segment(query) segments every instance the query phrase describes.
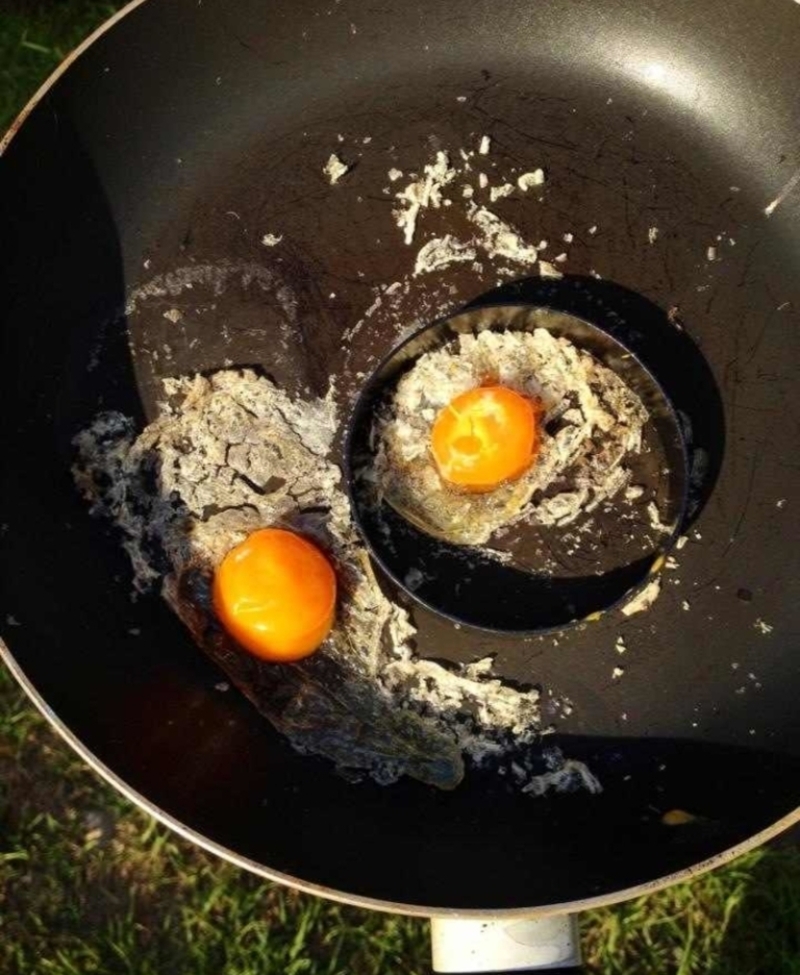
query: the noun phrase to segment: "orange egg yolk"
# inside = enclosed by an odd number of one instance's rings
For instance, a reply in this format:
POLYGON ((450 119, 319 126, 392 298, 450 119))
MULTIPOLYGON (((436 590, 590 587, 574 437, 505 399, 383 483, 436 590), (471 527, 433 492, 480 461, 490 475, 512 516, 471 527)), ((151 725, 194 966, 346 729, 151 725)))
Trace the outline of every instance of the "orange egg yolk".
POLYGON ((270 528, 257 531, 226 554, 215 574, 213 585, 213 605, 217 616, 228 633, 244 648, 256 656, 272 662, 288 662, 298 660, 313 653, 329 634, 334 620, 337 586, 334 571, 326 556, 312 543, 291 531, 270 528))
POLYGON ((526 397, 507 387, 494 385, 475 388, 457 396, 438 414, 432 429, 431 444, 434 459, 441 477, 449 483, 474 492, 489 492, 505 482, 520 477, 536 459, 540 445, 540 421, 543 411, 540 401, 526 397))

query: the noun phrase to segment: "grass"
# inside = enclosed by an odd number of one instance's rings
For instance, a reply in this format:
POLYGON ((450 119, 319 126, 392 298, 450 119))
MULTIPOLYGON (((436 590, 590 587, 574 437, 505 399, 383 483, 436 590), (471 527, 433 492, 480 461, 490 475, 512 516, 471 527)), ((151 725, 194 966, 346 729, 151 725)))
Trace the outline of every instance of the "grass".
MULTIPOLYGON (((343 907, 287 890, 243 872, 194 847, 121 798, 84 765, 35 712, 8 675, 0 671, 0 971, 9 975, 172 975, 374 975, 395 972, 418 975, 428 970, 428 943, 425 923, 343 907)), ((759 850, 697 881, 586 916, 582 927, 588 972, 606 975, 791 975, 800 975, 800 852, 789 848, 759 850)))
POLYGON ((121 798, 78 759, 33 710, 6 672, 0 672, 0 972, 43 975, 159 975, 185 973, 193 975, 359 975, 401 968, 410 975, 426 971, 428 947, 422 922, 355 910, 296 893, 254 877, 194 847, 121 798))
POLYGON ((108 17, 121 5, 99 0, 0 0, 0 132, 4 132, 25 102, 71 50, 96 26, 108 17))
MULTIPOLYGON (((0 972, 10 975, 341 975, 413 974, 428 971, 427 926, 421 922, 348 909, 289 891, 244 873, 188 844, 118 796, 69 750, 34 711, 8 675, 0 671, 0 972)), ((800 975, 800 851, 786 847, 761 850, 690 884, 588 915, 583 922, 584 949, 589 973, 611 975, 800 975)), ((0 130, 4 129, 37 86, 75 44, 115 8, 97 0, 0 0, 0 130)))

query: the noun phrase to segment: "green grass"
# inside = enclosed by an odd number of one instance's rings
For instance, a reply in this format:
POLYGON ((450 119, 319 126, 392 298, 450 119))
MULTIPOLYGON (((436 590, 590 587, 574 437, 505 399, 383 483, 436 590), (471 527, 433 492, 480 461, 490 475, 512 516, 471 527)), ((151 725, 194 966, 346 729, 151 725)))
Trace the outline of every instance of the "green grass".
MULTIPOLYGON (((425 923, 342 907, 284 889, 243 872, 189 844, 122 799, 83 764, 34 711, 8 675, 0 671, 0 972, 42 975, 183 975, 374 975, 397 972, 415 975, 428 971, 428 943, 425 923)), ((788 848, 760 850, 699 880, 610 909, 594 911, 583 920, 584 947, 589 972, 605 975, 762 975, 800 974, 800 852, 788 848)))
POLYGON ((256 878, 194 847, 118 796, 58 739, 4 672, 0 672, 0 972, 45 975, 266 975, 341 975, 390 971, 425 972, 428 952, 425 927, 421 922, 351 909, 302 895, 256 878))
POLYGON ((113 13, 121 5, 101 0, 0 0, 0 132, 4 132, 20 109, 41 83, 91 30, 113 13))
POLYGON ((637 973, 675 973, 681 975, 782 975, 800 972, 800 852, 790 847, 782 849, 762 849, 742 857, 735 862, 689 884, 678 885, 660 893, 588 915, 584 927, 584 946, 592 970, 605 975, 633 975, 637 973))
MULTIPOLYGON (((266 883, 204 853, 148 818, 111 790, 69 750, 34 711, 6 673, 0 672, 0 971, 5 975, 332 975, 374 975, 398 972, 413 975, 427 971, 427 933, 425 923, 343 908, 266 883)), ((760 850, 697 881, 611 909, 593 912, 583 920, 584 946, 589 972, 613 975, 800 975, 800 853, 790 847, 760 850)), ((0 0, 0 131, 4 128, 67 51, 113 10, 112 4, 91 0, 0 0)))

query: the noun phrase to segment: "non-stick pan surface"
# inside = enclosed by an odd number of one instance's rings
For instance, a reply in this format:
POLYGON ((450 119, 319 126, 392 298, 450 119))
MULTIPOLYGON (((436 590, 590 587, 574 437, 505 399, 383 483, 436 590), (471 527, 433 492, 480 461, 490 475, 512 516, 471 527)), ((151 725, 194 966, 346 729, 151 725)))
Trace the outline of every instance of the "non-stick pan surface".
MULTIPOLYGON (((800 165, 799 7, 789 0, 657 3, 491 0, 392 3, 238 0, 147 0, 99 39, 40 100, 0 160, 0 444, 0 630, 14 665, 42 704, 112 776, 191 834, 268 873, 356 900, 413 910, 533 908, 606 896, 691 868, 792 816, 800 795, 798 463, 800 332, 800 193, 791 182, 800 165), (388 352, 400 323, 410 328, 486 296, 498 282, 464 268, 435 279, 411 279, 414 250, 401 244, 384 188, 390 166, 415 171, 436 152, 492 135, 494 161, 547 169, 543 203, 514 212, 520 231, 536 240, 573 232, 568 271, 588 281, 581 295, 598 316, 630 323, 626 340, 652 369, 670 371, 673 400, 692 424, 697 498, 685 544, 651 611, 525 642, 467 633, 415 609, 421 652, 457 660, 492 652, 506 677, 541 685, 564 753, 586 761, 605 786, 602 796, 521 797, 475 775, 449 795, 407 782, 390 788, 347 784, 320 761, 295 754, 237 694, 214 689, 221 679, 159 599, 130 600, 129 566, 112 531, 89 518, 71 483, 71 438, 103 406, 151 418, 163 376, 255 363, 295 393, 325 393, 331 374, 339 377, 343 418, 362 372, 388 352), (320 169, 336 147, 358 164, 346 184, 331 188, 320 169), (377 296, 396 280, 409 289, 366 316, 377 296), (662 816, 677 808, 699 817, 681 828, 663 825, 662 816), (620 634, 628 647, 622 679, 612 680, 620 634), (268 233, 284 236, 277 249, 261 244, 268 233)), ((509 284, 491 300, 526 300, 509 284)))

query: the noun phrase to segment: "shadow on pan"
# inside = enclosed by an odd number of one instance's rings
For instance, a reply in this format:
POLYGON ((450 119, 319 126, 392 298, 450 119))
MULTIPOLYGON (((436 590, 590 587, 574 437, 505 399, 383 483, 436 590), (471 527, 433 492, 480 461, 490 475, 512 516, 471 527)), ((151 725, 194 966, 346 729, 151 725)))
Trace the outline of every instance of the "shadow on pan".
POLYGON ((587 763, 604 786, 602 795, 579 793, 538 798, 520 795, 496 776, 473 773, 453 792, 443 792, 405 780, 387 789, 370 782, 352 784, 335 775, 325 760, 295 754, 238 695, 202 693, 202 679, 191 690, 170 663, 147 684, 137 682, 81 722, 80 730, 120 776, 165 811, 219 845, 266 868, 335 890, 403 905, 472 909, 535 907, 599 896, 656 880, 743 841, 782 816, 794 801, 800 760, 758 749, 719 746, 681 739, 555 735, 551 742, 565 754, 587 763), (177 718, 168 729, 151 720, 162 703, 177 718), (122 722, 137 739, 137 751, 113 734, 122 722), (689 814, 682 826, 668 826, 663 818, 675 810, 689 814))
POLYGON ((392 581, 419 603, 457 622, 491 631, 526 634, 559 628, 601 614, 632 595, 663 563, 667 552, 684 526, 689 484, 687 457, 680 421, 657 379, 616 335, 564 308, 575 285, 565 284, 561 309, 544 305, 479 303, 451 317, 422 328, 394 349, 373 372, 352 412, 346 454, 346 472, 354 515, 373 557, 392 581), (454 543, 431 530, 394 500, 384 498, 374 481, 375 417, 388 408, 397 383, 423 353, 449 346, 461 336, 488 330, 517 332, 544 329, 588 351, 620 377, 637 394, 649 413, 641 452, 626 458, 632 483, 641 487, 643 495, 635 515, 621 490, 565 527, 520 523, 504 538, 491 541, 510 561, 503 561, 479 548, 454 543), (667 534, 654 530, 644 513, 647 504, 654 504, 667 534))
MULTIPOLYGON (((103 407, 117 409, 132 417, 139 428, 145 423, 124 316, 126 286, 118 232, 103 185, 70 116, 43 102, 31 115, 0 164, 3 199, 15 202, 3 208, 3 231, 0 240, 0 438, 5 455, 20 461, 0 464, 0 635, 7 641, 19 663, 53 711, 71 726, 80 725, 84 709, 92 710, 127 666, 125 652, 138 643, 143 670, 163 652, 162 640, 138 641, 132 634, 163 614, 147 600, 135 606, 130 599, 130 569, 116 533, 90 517, 74 486, 70 466, 74 458, 72 439, 103 407), (48 166, 30 162, 58 157, 59 176, 48 166)), ((167 627, 163 641, 174 646, 175 633, 167 627)))

